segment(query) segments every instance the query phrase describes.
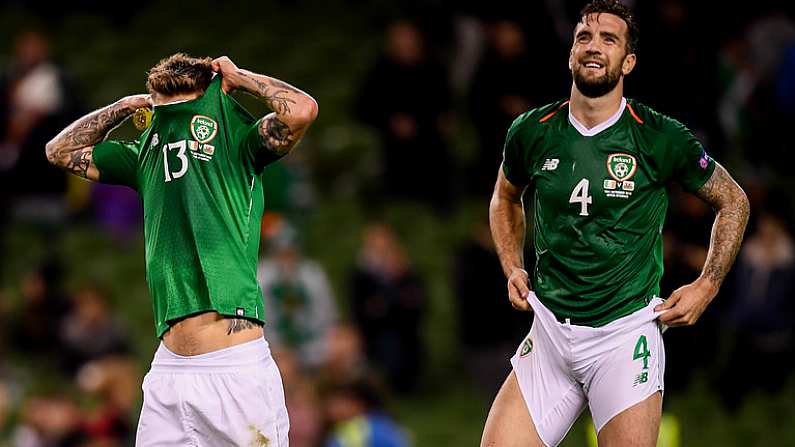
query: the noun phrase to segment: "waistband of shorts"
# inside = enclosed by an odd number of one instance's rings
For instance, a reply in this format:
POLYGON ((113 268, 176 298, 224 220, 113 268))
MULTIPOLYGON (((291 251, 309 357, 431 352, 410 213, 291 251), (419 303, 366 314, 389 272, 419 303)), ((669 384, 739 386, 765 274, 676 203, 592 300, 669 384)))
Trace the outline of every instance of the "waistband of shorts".
POLYGON ((561 325, 567 325, 595 329, 606 328, 620 324, 637 316, 641 312, 662 302, 661 298, 655 296, 650 298, 645 298, 639 308, 602 326, 592 326, 584 324, 580 320, 558 316, 543 304, 534 292, 531 292, 531 306, 535 312, 544 314, 548 320, 556 322, 561 325))
POLYGON ((254 340, 208 353, 192 356, 183 356, 170 351, 162 341, 155 354, 151 364, 151 371, 176 372, 229 372, 238 370, 242 367, 253 366, 271 357, 269 345, 263 336, 254 340))

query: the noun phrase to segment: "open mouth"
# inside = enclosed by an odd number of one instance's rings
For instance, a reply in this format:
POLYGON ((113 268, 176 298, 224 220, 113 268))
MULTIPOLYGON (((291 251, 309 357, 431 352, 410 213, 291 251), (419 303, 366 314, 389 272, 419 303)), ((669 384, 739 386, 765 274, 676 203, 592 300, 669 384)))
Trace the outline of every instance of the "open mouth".
POLYGON ((600 63, 596 61, 588 61, 583 64, 586 68, 599 69, 604 68, 604 64, 600 63))

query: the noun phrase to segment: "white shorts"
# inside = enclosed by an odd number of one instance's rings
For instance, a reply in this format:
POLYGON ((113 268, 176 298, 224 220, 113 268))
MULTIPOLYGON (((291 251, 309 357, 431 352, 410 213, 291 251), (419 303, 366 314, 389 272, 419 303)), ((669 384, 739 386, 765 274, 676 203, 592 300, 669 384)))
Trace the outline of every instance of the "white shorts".
POLYGON ((665 358, 661 329, 656 319, 659 314, 652 309, 664 300, 655 298, 644 308, 601 327, 595 328, 559 322, 549 309, 542 305, 532 291, 528 299, 534 311, 534 321, 528 337, 521 343, 511 361, 521 391, 539 435, 547 446, 557 446, 588 403, 597 433, 617 414, 663 389, 663 378, 665 358))
POLYGON ((136 447, 163 446, 192 446, 196 447, 247 446, 287 447, 289 424, 280 374, 265 339, 256 340, 206 354, 188 357, 174 354, 161 343, 154 357, 150 371, 145 377, 143 383, 144 400, 136 437, 136 447))

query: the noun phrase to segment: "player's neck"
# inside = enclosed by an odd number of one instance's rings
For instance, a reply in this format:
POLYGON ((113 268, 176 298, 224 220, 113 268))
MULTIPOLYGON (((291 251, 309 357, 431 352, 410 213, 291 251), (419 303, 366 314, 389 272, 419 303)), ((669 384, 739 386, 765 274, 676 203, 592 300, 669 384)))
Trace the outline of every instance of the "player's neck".
POLYGON ((572 114, 576 120, 589 129, 590 129, 606 121, 616 113, 620 108, 623 96, 623 89, 620 83, 612 91, 600 97, 593 98, 587 97, 580 92, 573 83, 569 106, 572 114))
POLYGON ((152 94, 152 98, 153 104, 157 106, 164 105, 181 102, 188 101, 198 98, 202 94, 199 92, 195 92, 193 93, 183 94, 179 94, 168 96, 157 94, 152 94))

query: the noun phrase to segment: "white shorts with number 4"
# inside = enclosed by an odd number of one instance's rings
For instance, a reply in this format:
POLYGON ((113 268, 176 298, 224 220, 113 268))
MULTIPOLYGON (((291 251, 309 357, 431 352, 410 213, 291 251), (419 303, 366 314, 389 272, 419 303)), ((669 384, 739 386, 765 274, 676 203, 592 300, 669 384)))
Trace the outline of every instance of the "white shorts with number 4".
POLYGON ((656 319, 660 314, 652 309, 663 301, 656 297, 644 308, 601 327, 595 328, 558 322, 552 312, 540 303, 532 291, 528 299, 534 311, 534 321, 528 336, 520 345, 511 361, 521 391, 539 435, 546 445, 555 446, 560 443, 587 404, 598 432, 616 415, 663 389, 665 358, 661 329, 656 319))

